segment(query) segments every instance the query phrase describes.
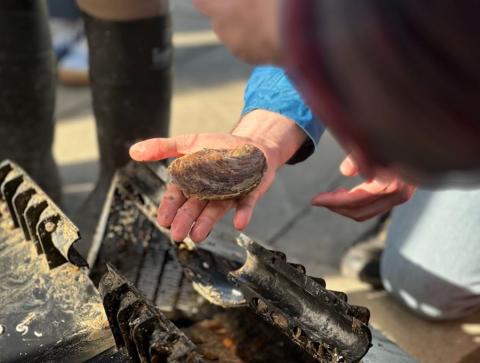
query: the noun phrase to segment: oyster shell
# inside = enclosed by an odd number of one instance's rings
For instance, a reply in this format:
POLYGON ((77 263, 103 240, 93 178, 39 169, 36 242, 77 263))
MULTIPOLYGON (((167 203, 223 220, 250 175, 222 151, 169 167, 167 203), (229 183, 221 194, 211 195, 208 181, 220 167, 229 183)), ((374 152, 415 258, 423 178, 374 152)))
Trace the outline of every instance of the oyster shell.
POLYGON ((187 198, 193 197, 202 200, 221 200, 238 198, 252 191, 261 181, 266 165, 266 160, 262 151, 250 143, 236 149, 205 149, 176 159, 169 167, 169 171, 172 178, 172 182, 180 187, 187 198))

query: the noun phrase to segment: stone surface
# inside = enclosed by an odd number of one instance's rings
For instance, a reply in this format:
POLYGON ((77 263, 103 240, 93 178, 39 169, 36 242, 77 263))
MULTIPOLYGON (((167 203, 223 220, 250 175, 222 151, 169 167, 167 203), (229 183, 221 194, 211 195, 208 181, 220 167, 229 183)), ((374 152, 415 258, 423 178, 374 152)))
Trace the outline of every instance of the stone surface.
POLYGON ((64 122, 70 120, 72 116, 76 116, 73 119, 86 115, 91 115, 91 94, 88 88, 82 87, 69 87, 58 85, 56 95, 56 106, 55 115, 58 122, 64 122))
POLYGON ((337 275, 338 276, 325 276, 327 283, 327 288, 335 290, 341 289, 348 294, 349 302, 353 304, 367 306, 371 312, 370 323, 377 329, 411 355, 421 362, 434 363, 467 363, 480 362, 480 312, 467 318, 454 320, 449 322, 438 322, 421 319, 414 315, 409 310, 392 298, 384 291, 373 291, 366 284, 337 275))

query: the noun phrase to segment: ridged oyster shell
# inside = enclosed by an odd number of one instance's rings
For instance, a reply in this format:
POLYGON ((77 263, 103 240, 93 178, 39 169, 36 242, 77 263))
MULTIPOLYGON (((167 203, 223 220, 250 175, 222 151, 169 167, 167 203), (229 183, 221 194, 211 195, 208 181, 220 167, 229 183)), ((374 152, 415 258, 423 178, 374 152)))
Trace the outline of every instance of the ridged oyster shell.
POLYGON ((221 200, 238 198, 252 191, 261 181, 266 165, 266 160, 262 151, 250 143, 236 149, 205 149, 176 159, 169 167, 169 171, 172 178, 172 182, 180 187, 187 198, 191 197, 202 200, 221 200))

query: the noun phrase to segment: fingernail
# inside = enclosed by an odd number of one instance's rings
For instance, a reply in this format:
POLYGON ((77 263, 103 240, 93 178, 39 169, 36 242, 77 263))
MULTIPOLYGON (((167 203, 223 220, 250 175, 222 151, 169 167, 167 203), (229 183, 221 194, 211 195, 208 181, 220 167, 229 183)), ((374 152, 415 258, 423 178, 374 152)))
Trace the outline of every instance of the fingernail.
POLYGON ((134 157, 141 157, 145 151, 145 145, 142 143, 144 142, 140 142, 135 144, 130 148, 130 154, 134 157))

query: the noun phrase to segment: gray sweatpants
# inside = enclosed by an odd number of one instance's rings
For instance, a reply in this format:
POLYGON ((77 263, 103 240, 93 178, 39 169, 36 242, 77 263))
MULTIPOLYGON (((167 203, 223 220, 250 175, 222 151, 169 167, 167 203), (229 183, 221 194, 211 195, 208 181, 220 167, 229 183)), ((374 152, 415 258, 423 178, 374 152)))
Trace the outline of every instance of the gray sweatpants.
POLYGON ((414 196, 412 200, 394 211, 381 264, 381 273, 385 288, 415 312, 425 317, 436 319, 447 319, 465 316, 476 310, 480 310, 480 190, 468 191, 453 190, 432 192, 420 190, 414 196))

